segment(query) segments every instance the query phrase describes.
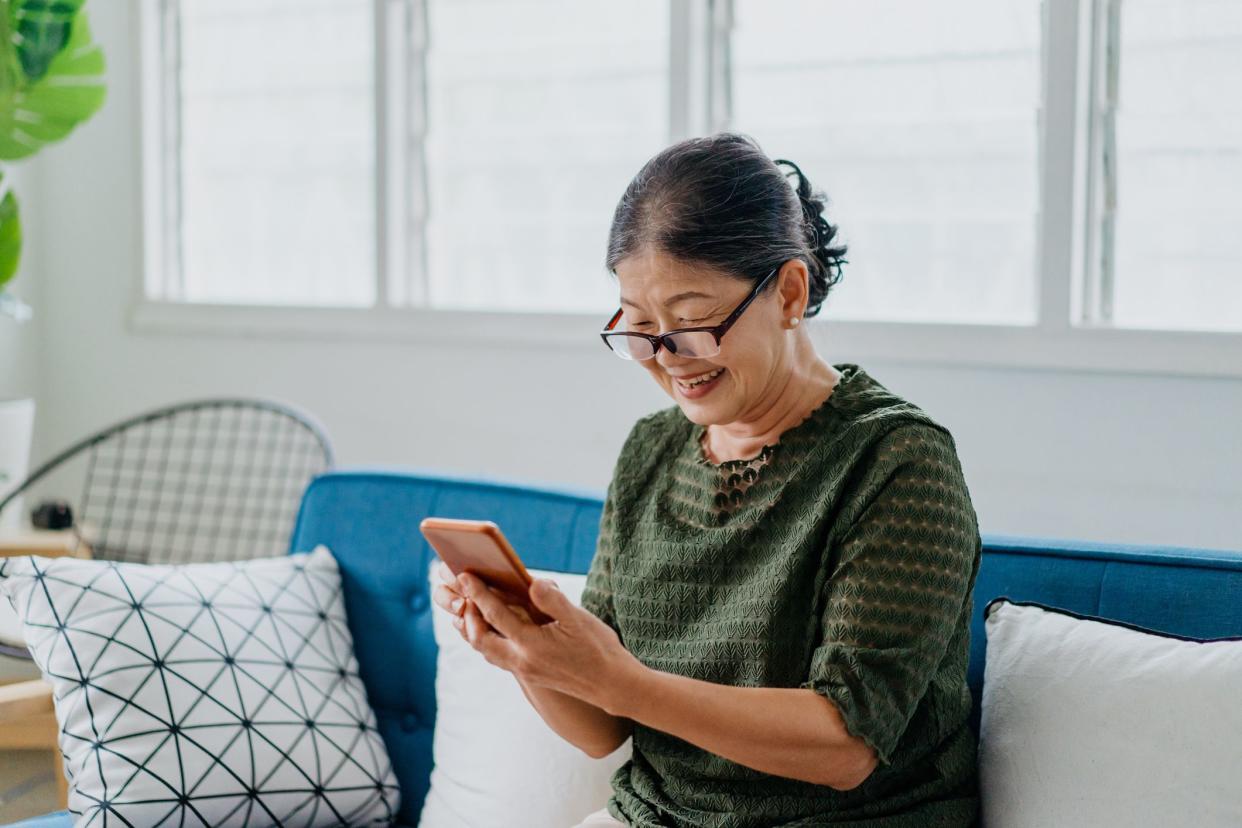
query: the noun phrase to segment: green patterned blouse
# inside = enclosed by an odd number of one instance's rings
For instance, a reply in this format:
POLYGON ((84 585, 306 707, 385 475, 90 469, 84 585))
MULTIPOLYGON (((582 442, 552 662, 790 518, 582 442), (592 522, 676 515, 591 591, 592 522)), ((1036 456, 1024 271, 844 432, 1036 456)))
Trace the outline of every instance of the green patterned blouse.
POLYGON ((629 825, 770 828, 774 826, 970 826, 978 819, 976 743, 968 722, 971 700, 966 678, 972 593, 982 550, 977 521, 951 434, 914 405, 893 394, 855 364, 842 363, 840 383, 824 403, 754 458, 714 464, 704 456, 699 440, 704 430, 673 406, 638 420, 622 448, 604 504, 597 547, 583 596, 583 606, 615 629, 625 647, 650 668, 729 686, 809 688, 837 705, 849 731, 874 747, 881 763, 862 785, 846 791, 762 772, 731 761, 664 732, 634 723, 631 759, 613 776, 608 812, 629 825))

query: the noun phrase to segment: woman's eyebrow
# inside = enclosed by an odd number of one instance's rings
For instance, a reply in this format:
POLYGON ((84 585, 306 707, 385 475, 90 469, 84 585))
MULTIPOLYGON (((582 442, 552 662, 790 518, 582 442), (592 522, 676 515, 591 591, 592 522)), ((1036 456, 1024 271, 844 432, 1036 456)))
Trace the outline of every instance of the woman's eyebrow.
MULTIPOLYGON (((705 298, 710 299, 715 298, 710 295, 695 291, 689 291, 676 294, 665 301, 664 304, 667 307, 684 300, 696 298, 705 298)), ((637 308, 640 306, 625 297, 621 297, 621 304, 637 308)))

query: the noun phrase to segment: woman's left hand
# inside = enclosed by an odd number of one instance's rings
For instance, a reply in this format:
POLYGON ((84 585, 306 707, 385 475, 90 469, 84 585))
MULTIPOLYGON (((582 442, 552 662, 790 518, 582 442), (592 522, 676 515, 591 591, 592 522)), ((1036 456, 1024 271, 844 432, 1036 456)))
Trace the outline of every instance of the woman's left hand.
POLYGON ((535 579, 530 587, 531 600, 536 607, 555 620, 544 624, 535 624, 523 608, 507 603, 500 593, 472 574, 464 572, 459 578, 459 584, 468 600, 461 619, 469 642, 490 663, 512 673, 524 683, 547 687, 574 696, 611 713, 612 695, 621 683, 611 678, 640 663, 621 643, 615 631, 591 613, 573 604, 550 579, 535 579))

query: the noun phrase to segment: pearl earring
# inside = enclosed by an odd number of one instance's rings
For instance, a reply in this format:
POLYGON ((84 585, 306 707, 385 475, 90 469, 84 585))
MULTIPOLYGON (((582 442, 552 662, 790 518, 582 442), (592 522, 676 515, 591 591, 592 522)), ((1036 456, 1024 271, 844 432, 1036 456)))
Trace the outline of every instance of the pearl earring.
POLYGON ((797 326, 801 320, 795 317, 791 317, 789 321, 791 327, 797 326))

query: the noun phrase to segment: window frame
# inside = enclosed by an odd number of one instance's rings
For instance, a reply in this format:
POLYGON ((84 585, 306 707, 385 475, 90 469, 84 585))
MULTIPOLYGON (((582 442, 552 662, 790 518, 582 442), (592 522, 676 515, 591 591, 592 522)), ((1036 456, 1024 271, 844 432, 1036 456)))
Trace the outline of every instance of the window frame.
MULTIPOLYGON (((141 103, 136 113, 141 141, 143 271, 135 276, 127 326, 138 333, 414 342, 495 347, 600 349, 597 338, 612 308, 601 308, 599 314, 426 308, 425 225, 425 73, 413 71, 427 49, 426 0, 374 0, 376 126, 376 306, 352 308, 191 303, 156 298, 179 273, 177 169, 177 0, 141 0, 139 6, 141 103)), ((1036 321, 1030 325, 816 319, 807 327, 820 352, 843 361, 1242 378, 1242 332, 1189 331, 1111 327, 1108 321, 1111 281, 1103 257, 1106 125, 1101 120, 1112 43, 1108 21, 1116 0, 1042 0, 1038 211, 1035 261, 1036 321)), ((729 52, 732 0, 670 0, 669 141, 729 127, 729 52)))

